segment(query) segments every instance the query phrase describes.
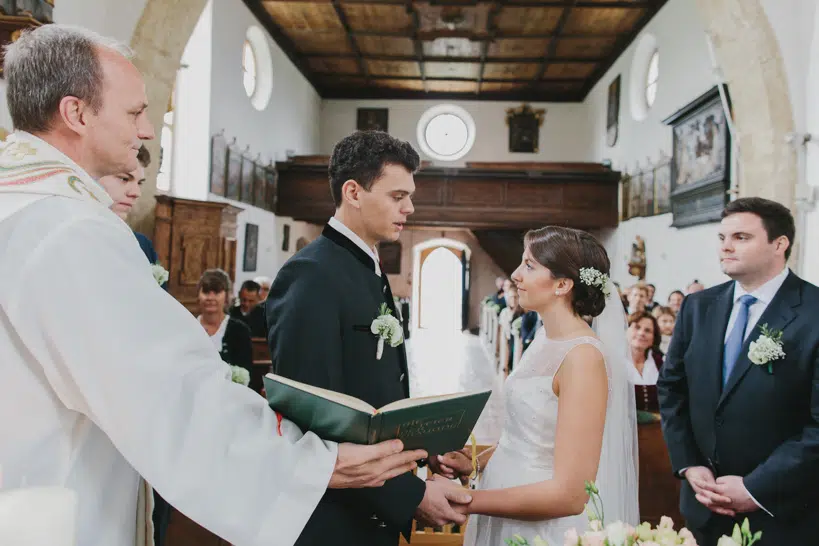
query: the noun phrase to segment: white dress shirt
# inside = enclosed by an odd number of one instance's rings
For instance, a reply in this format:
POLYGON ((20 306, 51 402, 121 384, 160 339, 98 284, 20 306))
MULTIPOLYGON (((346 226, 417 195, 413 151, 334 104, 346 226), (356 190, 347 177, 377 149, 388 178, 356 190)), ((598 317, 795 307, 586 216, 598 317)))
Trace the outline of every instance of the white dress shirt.
POLYGON ((745 332, 745 340, 750 335, 759 319, 783 284, 789 273, 787 266, 782 272, 752 292, 747 292, 739 282, 735 281, 734 286, 734 303, 725 334, 724 341, 726 343, 736 321, 740 307, 739 299, 748 293, 758 300, 749 306, 748 322, 745 332))
POLYGON ((369 247, 357 234, 339 220, 332 216, 328 222, 328 225, 349 239, 355 244, 369 255, 373 259, 375 266, 375 272, 380 278, 381 272, 377 250, 375 247, 369 247))

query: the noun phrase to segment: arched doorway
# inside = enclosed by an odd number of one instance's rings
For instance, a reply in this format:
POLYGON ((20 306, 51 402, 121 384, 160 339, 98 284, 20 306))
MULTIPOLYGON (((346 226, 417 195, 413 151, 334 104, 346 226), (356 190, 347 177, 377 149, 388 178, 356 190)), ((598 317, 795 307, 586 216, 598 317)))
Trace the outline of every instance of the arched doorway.
POLYGON ((468 312, 471 249, 464 243, 451 239, 442 238, 425 241, 413 247, 412 301, 411 328, 437 329, 444 328, 448 331, 459 331, 466 327, 468 312))
POLYGON ((460 331, 462 326, 463 268, 461 260, 462 251, 442 246, 422 252, 422 263, 420 269, 420 287, 419 328, 434 329, 440 331, 460 331))

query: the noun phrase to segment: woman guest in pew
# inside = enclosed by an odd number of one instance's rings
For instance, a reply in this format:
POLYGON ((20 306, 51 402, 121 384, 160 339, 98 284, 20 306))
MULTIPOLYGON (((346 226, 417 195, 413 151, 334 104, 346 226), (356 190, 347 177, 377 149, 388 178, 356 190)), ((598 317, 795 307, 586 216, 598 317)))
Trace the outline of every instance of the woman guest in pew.
POLYGON ((630 315, 628 319, 628 339, 630 348, 633 374, 632 380, 636 387, 636 397, 637 409, 641 411, 659 412, 656 384, 663 361, 663 353, 660 348, 662 338, 657 321, 649 312, 643 311, 630 315))
MULTIPOLYGON (((220 269, 212 269, 204 272, 198 283, 198 298, 200 309, 199 321, 211 339, 215 347, 224 361, 229 364, 247 369, 252 378, 252 342, 249 328, 242 322, 227 315, 227 310, 230 304, 228 295, 231 291, 231 282, 226 272, 220 269)), ((254 385, 251 380, 250 388, 258 391, 261 385, 254 385)))

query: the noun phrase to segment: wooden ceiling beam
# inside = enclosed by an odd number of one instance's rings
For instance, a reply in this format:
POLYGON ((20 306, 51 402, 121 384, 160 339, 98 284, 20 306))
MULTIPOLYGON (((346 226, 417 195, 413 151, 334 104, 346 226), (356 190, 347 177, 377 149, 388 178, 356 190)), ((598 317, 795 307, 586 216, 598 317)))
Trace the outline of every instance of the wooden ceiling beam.
MULTIPOLYGON (((660 0, 617 0, 585 1, 579 0, 575 7, 597 9, 654 9, 660 0)), ((504 4, 511 7, 558 8, 566 6, 564 0, 537 0, 529 2, 524 0, 510 0, 504 4)), ((435 0, 431 3, 437 6, 473 7, 485 4, 494 4, 496 0, 473 0, 469 1, 455 0, 435 0)), ((423 0, 343 0, 343 4, 397 5, 414 4, 423 0)), ((317 3, 322 4, 331 3, 336 0, 258 0, 262 3, 285 3, 292 2, 317 3)))
POLYGON ((406 9, 412 20, 412 38, 414 53, 414 60, 418 63, 418 67, 425 91, 427 91, 425 68, 424 60, 423 43, 419 38, 420 30, 420 20, 418 12, 414 7, 412 0, 406 0, 406 9))
MULTIPOLYGON (((421 78, 417 76, 399 75, 376 75, 372 74, 368 77, 370 81, 386 80, 399 81, 417 81, 421 78)), ((526 79, 518 78, 484 78, 483 82, 490 83, 506 83, 531 84, 531 80, 527 78, 526 79)), ((474 83, 478 81, 474 78, 462 77, 449 77, 441 76, 439 77, 427 76, 425 81, 469 82, 474 83)), ((587 82, 586 78, 550 78, 546 83, 575 83, 587 82)), ((350 75, 324 74, 330 77, 343 76, 349 79, 350 75)), ((351 77, 356 78, 356 76, 351 77)))
POLYGON ((664 5, 668 0, 658 0, 649 10, 648 9, 638 21, 630 32, 621 36, 616 42, 612 52, 606 62, 600 64, 590 76, 587 83, 584 87, 582 95, 583 100, 597 83, 606 73, 632 42, 643 28, 664 5))
POLYGON ((488 92, 484 91, 476 95, 474 92, 445 92, 399 89, 389 89, 369 87, 365 88, 347 88, 333 87, 321 96, 326 99, 411 99, 448 100, 454 101, 461 100, 512 101, 517 102, 539 102, 572 103, 582 102, 579 94, 574 92, 544 93, 543 91, 531 90, 504 92, 488 92))
MULTIPOLYGON (((494 62, 499 63, 538 63, 542 61, 542 57, 485 57, 483 55, 476 57, 427 56, 422 57, 424 62, 461 63, 477 63, 486 62, 490 63, 494 62)), ((368 61, 418 62, 418 57, 414 55, 373 55, 362 53, 362 57, 368 61)), ((551 62, 560 63, 589 63, 594 64, 608 61, 608 58, 562 57, 557 57, 551 62)), ((310 54, 307 58, 355 58, 355 54, 343 53, 336 54, 310 54)))
MULTIPOLYGON (((486 62, 489 49, 496 36, 499 31, 495 19, 505 3, 504 0, 495 0, 492 4, 489 10, 487 18, 487 30, 489 34, 488 39, 482 42, 481 47, 480 65, 478 81, 476 90, 476 94, 480 93, 485 71, 486 62)), ((514 62, 508 60, 505 62, 514 62)))
MULTIPOLYGON (((515 33, 503 33, 499 32, 493 36, 489 34, 478 34, 470 30, 459 30, 438 29, 429 31, 420 31, 417 38, 422 41, 431 41, 441 38, 463 38, 478 42, 493 39, 549 39, 555 37, 555 33, 535 33, 531 34, 515 33)), ((352 33, 356 36, 369 37, 402 38, 413 39, 413 33, 388 31, 366 30, 357 30, 352 33)), ((560 38, 595 39, 603 38, 616 39, 621 35, 608 33, 564 33, 560 38)))
POLYGON ((365 61, 359 48, 356 40, 353 35, 352 29, 342 7, 341 6, 339 0, 332 0, 333 7, 338 18, 341 23, 346 35, 348 43, 355 56, 356 56, 360 71, 368 82, 369 76, 369 72, 365 61))
POLYGON ((565 0, 563 3, 564 8, 560 18, 555 28, 554 34, 549 43, 541 61, 541 65, 534 80, 536 82, 542 80, 548 65, 556 53, 558 42, 571 13, 573 8, 577 6, 577 0, 565 0))
POLYGON ((286 35, 263 5, 259 0, 243 0, 245 5, 255 17, 290 60, 313 87, 320 96, 323 89, 317 83, 315 75, 309 68, 306 63, 305 58, 297 52, 295 45, 291 39, 286 35))

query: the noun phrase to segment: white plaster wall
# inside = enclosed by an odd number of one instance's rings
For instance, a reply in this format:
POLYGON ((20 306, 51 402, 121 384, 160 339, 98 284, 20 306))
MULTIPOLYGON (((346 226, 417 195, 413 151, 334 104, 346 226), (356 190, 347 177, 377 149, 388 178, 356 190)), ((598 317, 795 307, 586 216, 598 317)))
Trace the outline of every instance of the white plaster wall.
POLYGON ((212 94, 211 83, 213 76, 212 52, 213 46, 213 0, 206 5, 183 53, 177 75, 174 102, 172 161, 170 177, 170 193, 176 196, 190 199, 207 200, 210 171, 210 126, 212 94))
POLYGON ((240 0, 213 0, 213 67, 211 113, 211 134, 223 130, 229 142, 234 136, 242 149, 248 146, 253 156, 259 154, 264 161, 285 159, 287 149, 297 154, 316 154, 319 147, 319 124, 320 98, 314 89, 275 43, 268 37, 272 58, 273 90, 271 100, 263 111, 256 110, 246 95, 243 85, 241 60, 244 41, 248 27, 259 23, 240 0))
MULTIPOLYGON (((704 29, 694 3, 688 0, 670 0, 658 13, 589 94, 586 100, 591 127, 592 161, 612 160, 613 169, 634 172, 638 168, 657 161, 663 155, 670 158, 672 151, 672 131, 661 121, 715 85, 715 81, 704 29), (630 105, 630 72, 637 43, 646 32, 655 35, 660 56, 658 93, 654 104, 643 121, 634 121, 630 105), (606 145, 606 123, 609 85, 619 73, 621 77, 621 93, 618 140, 613 148, 606 145)), ((617 229, 597 234, 608 250, 612 264, 612 278, 624 287, 634 284, 638 279, 629 275, 627 265, 632 243, 639 234, 646 242, 647 268, 646 281, 657 286, 656 300, 662 303, 671 291, 684 288, 695 278, 710 286, 726 280, 720 271, 717 256, 717 224, 709 224, 683 229, 671 228, 671 214, 645 218, 637 218, 621 223, 617 229)))
POLYGON ((519 107, 521 103, 486 101, 381 100, 324 100, 321 109, 321 153, 329 155, 335 143, 356 130, 357 109, 363 107, 389 107, 389 133, 399 139, 409 141, 419 152, 424 160, 430 160, 420 150, 416 136, 418 122, 422 114, 431 107, 445 102, 463 107, 473 118, 476 125, 476 136, 474 145, 468 154, 456 162, 434 162, 443 165, 458 166, 470 161, 590 161, 589 142, 589 126, 585 104, 531 103, 532 108, 546 110, 545 117, 539 136, 539 154, 512 153, 508 152, 508 129, 506 123, 506 108, 519 107))
MULTIPOLYGON (((819 192, 819 105, 816 99, 819 95, 819 10, 815 9, 816 0, 804 0, 803 10, 811 9, 814 16, 810 17, 811 29, 809 37, 789 50, 799 52, 801 59, 801 49, 807 50, 808 60, 803 66, 805 90, 803 97, 806 100, 804 106, 805 117, 804 122, 804 131, 814 135, 813 140, 800 149, 804 159, 804 168, 800 185, 810 191, 819 192)), ((814 204, 803 213, 804 229, 796 235, 803 239, 800 273, 805 279, 815 284, 819 284, 819 245, 817 245, 817 234, 819 234, 819 212, 814 204)), ((789 73, 789 83, 795 79, 789 73)), ((786 41, 777 35, 781 44, 786 41)), ((786 57, 786 70, 789 65, 786 57)))

